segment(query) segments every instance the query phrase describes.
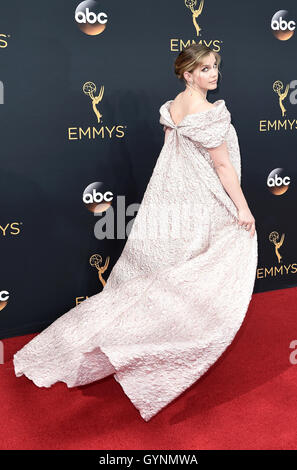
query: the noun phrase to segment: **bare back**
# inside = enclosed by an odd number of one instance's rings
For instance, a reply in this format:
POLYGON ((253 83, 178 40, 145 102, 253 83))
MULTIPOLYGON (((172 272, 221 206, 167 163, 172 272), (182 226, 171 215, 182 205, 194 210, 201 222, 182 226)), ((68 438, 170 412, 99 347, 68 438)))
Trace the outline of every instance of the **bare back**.
POLYGON ((195 114, 199 112, 207 110, 213 107, 215 105, 207 101, 208 102, 203 102, 199 101, 199 98, 187 96, 182 92, 177 95, 173 101, 170 106, 170 114, 172 119, 177 126, 187 115, 191 114, 195 114))

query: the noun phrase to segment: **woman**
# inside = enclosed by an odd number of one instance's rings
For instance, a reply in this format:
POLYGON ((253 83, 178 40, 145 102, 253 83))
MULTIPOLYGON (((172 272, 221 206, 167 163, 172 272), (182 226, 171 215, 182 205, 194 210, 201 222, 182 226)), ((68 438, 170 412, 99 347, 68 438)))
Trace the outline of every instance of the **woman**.
POLYGON ((38 386, 49 387, 58 380, 64 382, 70 387, 84 385, 113 374, 144 420, 148 421, 204 374, 221 355, 232 341, 244 318, 253 292, 258 255, 255 222, 240 188, 240 154, 237 136, 223 99, 211 104, 206 101, 207 90, 215 89, 220 56, 205 46, 195 44, 188 47, 180 53, 175 63, 175 70, 178 77, 185 81, 186 89, 174 99, 166 102, 160 107, 160 121, 166 131, 166 137, 124 249, 101 292, 89 298, 60 317, 13 356, 16 377, 24 374, 38 386))
MULTIPOLYGON (((176 122, 183 123, 183 116, 195 114, 201 111, 212 109, 215 105, 208 102, 206 98, 208 90, 216 89, 218 78, 218 69, 220 62, 220 57, 218 53, 214 52, 209 52, 210 48, 203 46, 199 46, 195 44, 187 48, 180 54, 175 63, 175 72, 179 78, 183 77, 186 82, 186 88, 173 101, 170 107, 170 115, 173 123, 177 126, 176 122), (193 58, 196 64, 199 59, 201 55, 201 63, 191 72, 187 70, 189 61, 193 58), (208 51, 207 55, 204 54, 208 51)), ((214 148, 207 148, 217 173, 224 188, 228 193, 231 198, 238 209, 238 215, 239 225, 242 225, 251 232, 252 237, 255 233, 255 220, 249 208, 240 186, 238 177, 234 168, 229 159, 228 150, 225 140, 220 145, 214 148)), ((166 133, 165 140, 167 137, 167 132, 172 128, 164 126, 164 130, 166 133)))

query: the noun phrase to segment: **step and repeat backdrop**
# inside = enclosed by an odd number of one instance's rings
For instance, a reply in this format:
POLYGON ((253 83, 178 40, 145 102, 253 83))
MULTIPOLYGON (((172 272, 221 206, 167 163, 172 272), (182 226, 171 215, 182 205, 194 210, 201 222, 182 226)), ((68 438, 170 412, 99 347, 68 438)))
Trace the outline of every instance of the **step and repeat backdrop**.
POLYGON ((184 87, 174 74, 173 63, 179 52, 190 43, 203 43, 220 53, 222 77, 216 90, 208 93, 209 102, 224 98, 239 138, 242 162, 242 188, 256 220, 259 248, 259 257, 254 293, 297 286, 296 229, 296 120, 297 100, 296 31, 297 11, 296 0, 282 2, 270 0, 242 2, 211 0, 163 0, 159 2, 142 2, 131 0, 125 2, 64 0, 38 1, 11 0, 0 4, 0 93, 1 135, 0 182, 0 236, 1 258, 0 289, 0 337, 5 338, 40 331, 74 306, 101 291, 126 242, 147 185, 164 142, 163 126, 159 122, 159 108, 166 101, 175 97, 184 87))

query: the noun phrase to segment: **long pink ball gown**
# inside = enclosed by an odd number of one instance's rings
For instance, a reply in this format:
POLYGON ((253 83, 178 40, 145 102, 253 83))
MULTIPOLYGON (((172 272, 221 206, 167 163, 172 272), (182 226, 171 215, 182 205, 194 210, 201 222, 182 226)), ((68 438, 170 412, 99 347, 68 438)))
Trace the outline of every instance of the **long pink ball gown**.
POLYGON ((254 287, 258 254, 257 233, 253 236, 237 223, 237 209, 220 182, 207 149, 219 145, 226 140, 232 163, 241 181, 240 151, 237 136, 224 100, 218 100, 211 109, 188 115, 176 126, 172 120, 169 109, 172 99, 160 106, 160 124, 172 128, 162 148, 122 254, 113 268, 103 290, 62 315, 15 354, 13 359, 16 377, 24 374, 39 387, 49 387, 59 380, 72 387, 88 384, 112 373, 145 421, 149 420, 202 376, 231 343, 244 320, 254 287), (174 218, 166 215, 166 208, 173 208, 174 218), (171 236, 160 236, 161 230, 169 229, 171 236))

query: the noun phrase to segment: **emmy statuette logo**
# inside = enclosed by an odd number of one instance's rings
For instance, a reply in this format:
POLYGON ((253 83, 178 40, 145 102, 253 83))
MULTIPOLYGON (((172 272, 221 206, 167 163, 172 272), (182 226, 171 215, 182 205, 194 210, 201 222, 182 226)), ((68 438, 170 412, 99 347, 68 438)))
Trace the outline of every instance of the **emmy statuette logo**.
POLYGON ((98 273, 98 278, 104 288, 106 282, 102 276, 102 275, 107 269, 109 264, 110 258, 109 256, 107 257, 104 265, 102 267, 102 263, 103 261, 101 255, 97 254, 94 254, 90 257, 89 262, 91 266, 96 268, 98 273))
POLYGON ((218 39, 209 39, 205 37, 205 34, 201 34, 203 28, 205 33, 205 28, 200 27, 200 17, 203 11, 204 7, 204 0, 184 0, 185 12, 187 8, 187 17, 189 13, 190 13, 194 31, 194 38, 187 39, 176 37, 169 39, 170 43, 170 52, 177 52, 181 51, 186 47, 191 44, 204 44, 209 47, 214 51, 219 52, 221 48, 222 41, 218 39))
POLYGON ((185 4, 187 8, 191 11, 192 15, 192 19, 196 32, 197 38, 200 34, 200 32, 202 28, 198 25, 197 20, 198 17, 200 16, 203 9, 204 4, 204 0, 200 0, 200 2, 198 8, 195 9, 195 8, 197 4, 197 0, 185 0, 185 4))
POLYGON ((102 115, 97 108, 98 103, 102 101, 104 90, 104 86, 101 86, 99 92, 97 96, 93 96, 96 91, 96 85, 92 82, 88 82, 84 83, 83 88, 83 92, 90 97, 92 106, 92 108, 97 118, 97 122, 100 123, 102 116, 102 115))
POLYGON ((271 118, 259 120, 259 132, 280 131, 294 131, 297 127, 297 120, 293 117, 287 117, 287 110, 283 102, 288 98, 289 102, 293 106, 297 104, 297 91, 296 87, 297 83, 297 80, 292 80, 285 86, 281 80, 275 80, 272 85, 272 89, 274 93, 277 97, 278 103, 279 108, 281 112, 281 117, 284 119, 271 119, 271 118))
POLYGON ((285 232, 280 236, 279 232, 275 231, 272 231, 267 238, 274 248, 274 253, 277 259, 277 263, 275 263, 270 266, 257 267, 257 279, 276 278, 281 276, 285 276, 292 275, 297 273, 297 262, 286 262, 282 259, 284 258, 280 251, 284 247, 285 232))
POLYGON ((285 236, 284 232, 282 235, 280 240, 279 233, 275 231, 274 231, 269 234, 269 240, 274 246, 275 253, 277 257, 278 261, 279 264, 282 258, 282 257, 278 250, 282 247, 284 240, 285 236))
POLYGON ((102 84, 97 94, 97 89, 96 84, 92 81, 88 81, 82 84, 82 92, 89 97, 89 102, 91 106, 88 105, 88 109, 92 109, 92 117, 95 123, 86 127, 83 127, 79 125, 68 127, 67 131, 68 139, 72 141, 85 139, 90 140, 94 140, 98 138, 104 139, 121 138, 125 137, 125 132, 127 125, 109 123, 107 124, 103 123, 103 113, 97 108, 100 102, 100 109, 102 105, 103 96, 105 92, 105 88, 102 84))
POLYGON ((278 80, 273 83, 273 90, 278 96, 278 101, 282 112, 282 116, 284 117, 286 113, 286 110, 283 104, 284 99, 287 97, 289 89, 289 84, 286 85, 285 91, 282 91, 284 87, 283 83, 279 80, 278 80))

